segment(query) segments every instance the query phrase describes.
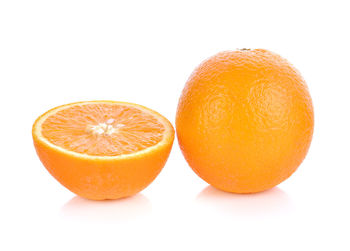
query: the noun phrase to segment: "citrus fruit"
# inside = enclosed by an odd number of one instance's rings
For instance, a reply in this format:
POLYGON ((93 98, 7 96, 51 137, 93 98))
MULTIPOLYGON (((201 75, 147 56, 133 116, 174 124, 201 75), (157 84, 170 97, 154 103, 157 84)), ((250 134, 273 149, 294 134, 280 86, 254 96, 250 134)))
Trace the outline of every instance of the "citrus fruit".
POLYGON ((140 105, 113 101, 88 101, 68 104, 54 108, 39 117, 34 123, 32 132, 34 144, 39 158, 47 169, 60 183, 73 192, 82 197, 95 200, 116 199, 133 195, 142 190, 154 180, 165 164, 172 146, 174 135, 174 131, 170 122, 158 113, 140 105))
POLYGON ((287 60, 272 52, 261 49, 245 49, 241 50, 221 52, 204 61, 196 68, 187 81, 179 101, 176 118, 176 125, 178 141, 185 158, 193 170, 204 180, 215 187, 225 191, 237 193, 250 193, 259 192, 273 187, 288 178, 297 168, 301 163, 306 155, 312 138, 314 121, 312 101, 306 83, 300 74, 287 60))

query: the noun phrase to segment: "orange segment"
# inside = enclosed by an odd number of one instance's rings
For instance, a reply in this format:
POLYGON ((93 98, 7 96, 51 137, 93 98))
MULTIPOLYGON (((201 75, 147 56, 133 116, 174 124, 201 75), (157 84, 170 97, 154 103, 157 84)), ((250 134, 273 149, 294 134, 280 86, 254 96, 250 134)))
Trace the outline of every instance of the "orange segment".
POLYGON ((54 108, 38 118, 33 126, 33 139, 38 155, 45 166, 56 179, 69 189, 79 195, 91 199, 114 199, 132 195, 142 190, 156 177, 164 165, 171 149, 175 131, 169 121, 158 113, 142 106, 129 103, 110 101, 90 101, 69 104, 54 108))
POLYGON ((74 152, 98 156, 114 156, 136 152, 152 146, 160 142, 162 139, 165 127, 156 117, 137 108, 116 103, 100 103, 98 104, 85 104, 73 106, 61 110, 47 118, 42 125, 42 135, 53 144, 74 152))

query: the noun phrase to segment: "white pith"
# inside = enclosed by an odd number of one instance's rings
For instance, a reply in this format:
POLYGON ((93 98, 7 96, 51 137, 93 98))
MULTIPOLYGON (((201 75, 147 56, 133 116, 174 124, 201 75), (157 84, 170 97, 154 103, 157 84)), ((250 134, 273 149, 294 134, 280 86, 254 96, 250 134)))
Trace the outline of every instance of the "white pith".
POLYGON ((115 126, 114 126, 110 124, 114 122, 114 119, 109 119, 104 123, 100 123, 96 125, 88 125, 86 129, 86 131, 96 136, 103 135, 104 135, 108 136, 113 134, 118 133, 119 129, 125 126, 124 124, 118 124, 115 126))

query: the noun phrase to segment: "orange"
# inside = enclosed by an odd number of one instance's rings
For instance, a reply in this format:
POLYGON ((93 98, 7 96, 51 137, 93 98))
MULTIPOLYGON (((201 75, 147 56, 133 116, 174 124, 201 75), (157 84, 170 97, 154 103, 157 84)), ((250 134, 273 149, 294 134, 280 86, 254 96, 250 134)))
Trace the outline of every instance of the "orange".
POLYGON ((177 137, 182 151, 189 165, 202 179, 217 188, 225 191, 237 193, 251 193, 263 191, 277 185, 289 177, 301 163, 306 155, 312 138, 314 121, 312 101, 306 83, 300 74, 289 62, 278 55, 269 51, 261 49, 249 50, 249 49, 222 52, 206 60, 195 69, 186 84, 179 101, 176 118, 177 137))
POLYGON ((171 149, 174 137, 174 131, 170 122, 158 113, 142 106, 129 103, 110 101, 89 101, 69 104, 57 107, 40 116, 34 123, 32 132, 35 148, 40 159, 49 172, 64 186, 81 197, 95 200, 116 199, 133 195, 140 191, 150 184, 159 173, 165 164, 171 149))

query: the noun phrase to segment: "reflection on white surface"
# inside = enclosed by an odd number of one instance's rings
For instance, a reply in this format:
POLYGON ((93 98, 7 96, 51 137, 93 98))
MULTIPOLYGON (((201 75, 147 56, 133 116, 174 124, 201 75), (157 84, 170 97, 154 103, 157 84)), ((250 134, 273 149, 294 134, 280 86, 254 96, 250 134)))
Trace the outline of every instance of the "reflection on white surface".
POLYGON ((267 191, 259 193, 251 194, 237 194, 225 192, 217 189, 211 186, 208 186, 200 192, 197 197, 196 201, 199 203, 203 203, 209 206, 213 209, 219 210, 228 213, 234 213, 238 216, 249 216, 274 215, 293 211, 293 204, 289 196, 281 189, 276 187, 267 191))
POLYGON ((85 199, 78 196, 76 196, 70 200, 62 207, 61 212, 63 216, 72 219, 87 221, 110 222, 123 222, 132 220, 146 215, 151 212, 151 205, 149 201, 145 196, 141 194, 130 197, 117 200, 94 201, 85 199))

